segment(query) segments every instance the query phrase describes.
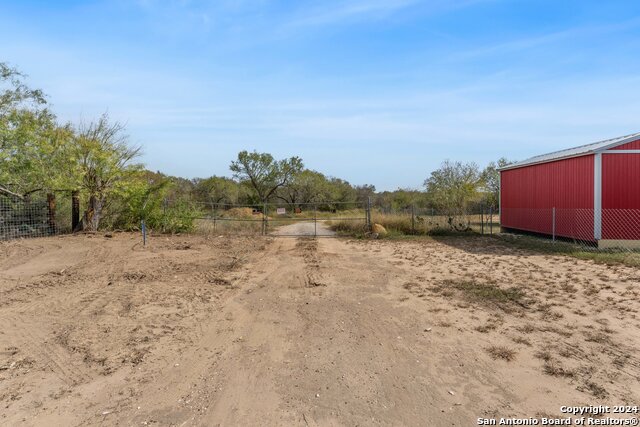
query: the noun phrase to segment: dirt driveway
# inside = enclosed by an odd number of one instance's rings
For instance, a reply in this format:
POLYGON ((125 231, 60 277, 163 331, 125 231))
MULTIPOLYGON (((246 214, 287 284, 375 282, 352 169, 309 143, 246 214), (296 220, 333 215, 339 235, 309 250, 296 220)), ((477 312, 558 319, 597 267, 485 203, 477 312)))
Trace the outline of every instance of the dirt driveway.
POLYGON ((277 226, 274 231, 270 233, 273 236, 287 236, 291 237, 295 236, 306 237, 316 236, 323 237, 332 237, 336 235, 336 232, 332 230, 327 224, 326 221, 300 221, 293 224, 277 226))
POLYGON ((148 248, 141 248, 138 236, 123 234, 111 238, 74 236, 0 244, 0 420, 4 425, 312 426, 364 425, 473 426, 477 417, 559 415, 560 405, 640 403, 639 270, 623 267, 607 267, 589 262, 517 251, 489 238, 426 240, 405 242, 332 239, 208 238, 190 236, 152 237, 148 248))

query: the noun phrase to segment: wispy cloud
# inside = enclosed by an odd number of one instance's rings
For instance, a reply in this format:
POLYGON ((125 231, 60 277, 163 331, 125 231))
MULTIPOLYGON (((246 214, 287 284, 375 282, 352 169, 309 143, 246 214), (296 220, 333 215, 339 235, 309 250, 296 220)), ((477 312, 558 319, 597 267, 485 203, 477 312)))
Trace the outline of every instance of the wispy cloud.
POLYGON ((343 2, 324 2, 321 7, 308 8, 288 22, 287 26, 292 28, 329 25, 351 20, 372 17, 378 17, 387 15, 420 3, 420 0, 359 0, 361 1, 343 2))
POLYGON ((611 33, 620 32, 640 27, 640 18, 634 18, 629 20, 607 25, 588 25, 573 27, 553 32, 527 37, 520 38, 490 45, 483 46, 465 51, 455 53, 448 58, 452 60, 466 60, 475 59, 487 56, 526 51, 526 50, 569 40, 584 38, 591 38, 611 33))

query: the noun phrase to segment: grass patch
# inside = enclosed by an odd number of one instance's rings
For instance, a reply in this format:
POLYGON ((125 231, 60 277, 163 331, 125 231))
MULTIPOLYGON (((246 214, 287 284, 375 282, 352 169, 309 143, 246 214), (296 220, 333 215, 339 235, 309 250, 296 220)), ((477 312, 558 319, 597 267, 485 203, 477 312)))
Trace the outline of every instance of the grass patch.
POLYGON ((487 305, 496 305, 504 309, 508 306, 514 304, 528 309, 525 298, 525 294, 521 289, 513 287, 506 289, 501 288, 494 284, 485 284, 474 281, 462 280, 464 281, 446 280, 440 283, 434 290, 445 296, 452 296, 452 290, 458 290, 469 302, 487 305))
POLYGON ((520 249, 554 255, 561 255, 570 256, 579 259, 592 261, 599 264, 612 265, 624 265, 634 267, 640 267, 640 252, 635 251, 613 250, 599 250, 595 247, 591 249, 567 242, 558 241, 554 242, 550 239, 524 235, 516 235, 502 234, 492 236, 503 242, 516 247, 520 249))
MULTIPOLYGON (((407 236, 458 236, 475 235, 481 230, 480 215, 470 215, 450 218, 442 215, 416 215, 413 219, 410 211, 403 213, 384 213, 373 211, 371 219, 372 223, 382 225, 389 233, 387 238, 401 238, 407 236)), ((337 218, 330 221, 330 227, 340 235, 362 238, 367 234, 366 226, 361 222, 337 218)), ((500 228, 496 226, 496 231, 500 228)))
POLYGON ((574 377, 575 373, 571 370, 567 369, 562 366, 557 362, 552 360, 547 360, 544 365, 543 370, 545 374, 552 376, 569 378, 574 377))
POLYGON ((491 346, 486 349, 487 353, 494 359, 496 360, 500 359, 509 362, 514 360, 517 354, 515 350, 509 348, 504 346, 491 346))

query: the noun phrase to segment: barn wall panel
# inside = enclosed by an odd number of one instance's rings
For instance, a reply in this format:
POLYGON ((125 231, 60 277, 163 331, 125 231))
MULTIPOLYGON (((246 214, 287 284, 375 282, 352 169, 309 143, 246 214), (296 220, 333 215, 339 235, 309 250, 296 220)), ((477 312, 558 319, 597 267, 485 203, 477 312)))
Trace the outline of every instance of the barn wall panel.
POLYGON ((556 207, 556 235, 561 236, 593 239, 594 167, 594 155, 584 156, 503 171, 501 177, 501 191, 502 223, 504 227, 549 234, 553 232, 552 208, 556 207))
POLYGON ((603 239, 631 239, 636 240, 640 239, 640 154, 605 154, 602 157, 603 178, 602 176, 603 239))

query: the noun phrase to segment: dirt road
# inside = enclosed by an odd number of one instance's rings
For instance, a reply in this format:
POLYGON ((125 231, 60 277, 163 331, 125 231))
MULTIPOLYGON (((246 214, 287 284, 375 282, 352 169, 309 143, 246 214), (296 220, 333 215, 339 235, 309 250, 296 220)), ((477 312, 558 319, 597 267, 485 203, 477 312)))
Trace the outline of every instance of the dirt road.
POLYGON ((638 270, 622 267, 607 267, 573 259, 519 252, 488 239, 398 242, 327 239, 260 239, 180 237, 152 237, 148 248, 141 248, 136 235, 69 237, 0 244, 0 424, 34 425, 317 426, 351 425, 474 426, 476 417, 559 415, 560 405, 639 403, 640 393, 638 270), (521 292, 507 291, 515 284, 521 292))
POLYGON ((276 227, 274 231, 270 233, 273 236, 288 236, 292 237, 297 236, 302 237, 306 236, 309 237, 313 236, 326 237, 331 237, 337 234, 327 225, 326 221, 300 221, 293 224, 285 225, 276 227))

